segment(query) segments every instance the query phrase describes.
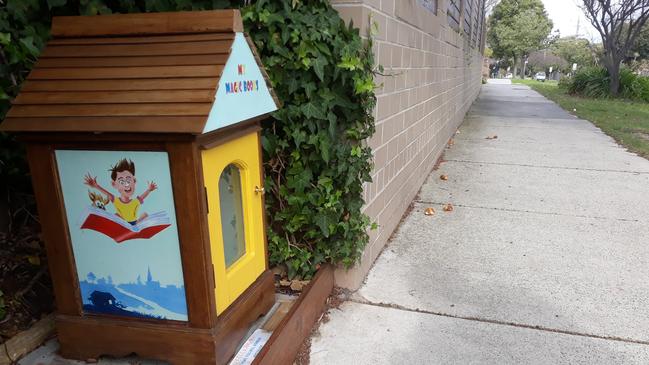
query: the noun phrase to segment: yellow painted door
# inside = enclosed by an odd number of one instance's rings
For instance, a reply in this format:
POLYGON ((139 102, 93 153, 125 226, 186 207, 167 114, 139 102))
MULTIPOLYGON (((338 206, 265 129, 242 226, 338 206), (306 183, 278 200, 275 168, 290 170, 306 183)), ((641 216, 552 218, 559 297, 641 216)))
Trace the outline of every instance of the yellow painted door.
POLYGON ((261 181, 258 133, 252 133, 202 152, 202 159, 204 179, 208 200, 208 220, 212 259, 215 273, 215 290, 217 315, 221 313, 254 282, 266 268, 264 224, 263 223, 263 182, 261 181))

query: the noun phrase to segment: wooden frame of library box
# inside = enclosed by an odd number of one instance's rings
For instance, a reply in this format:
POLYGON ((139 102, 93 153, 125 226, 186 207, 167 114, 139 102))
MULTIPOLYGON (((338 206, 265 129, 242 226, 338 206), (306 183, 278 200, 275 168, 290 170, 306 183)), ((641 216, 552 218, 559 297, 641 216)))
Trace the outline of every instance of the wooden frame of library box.
MULTIPOLYGON (((279 106, 252 42, 243 34, 242 21, 238 10, 71 17, 54 17, 51 39, 28 77, 0 129, 7 132, 17 132, 26 146, 57 305, 56 323, 62 356, 77 359, 96 358, 101 355, 124 356, 134 353, 142 357, 159 359, 178 364, 222 364, 228 361, 253 322, 270 309, 274 302, 274 282, 268 268, 264 227, 262 170, 260 152, 259 121, 279 106), (151 151, 166 154, 173 197, 178 250, 186 302, 186 319, 134 318, 120 315, 89 313, 82 297, 78 264, 82 254, 76 252, 72 232, 79 227, 66 212, 68 201, 62 186, 58 151, 78 151, 90 158, 101 151, 129 153, 151 151), (242 206, 233 215, 243 220, 243 227, 236 234, 245 238, 244 247, 234 263, 224 264, 224 240, 219 213, 232 207, 220 203, 219 176, 227 166, 236 166, 234 177, 240 179, 237 200, 242 206)), ((144 238, 120 243, 103 244, 102 248, 146 245, 144 238)), ((84 245, 99 244, 91 240, 101 234, 86 233, 84 245)), ((106 174, 111 166, 100 165, 96 175, 106 174)), ((163 192, 153 191, 150 196, 161 196, 163 192)), ((117 261, 114 269, 123 270, 117 261)), ((148 260, 146 254, 137 260, 148 260)))

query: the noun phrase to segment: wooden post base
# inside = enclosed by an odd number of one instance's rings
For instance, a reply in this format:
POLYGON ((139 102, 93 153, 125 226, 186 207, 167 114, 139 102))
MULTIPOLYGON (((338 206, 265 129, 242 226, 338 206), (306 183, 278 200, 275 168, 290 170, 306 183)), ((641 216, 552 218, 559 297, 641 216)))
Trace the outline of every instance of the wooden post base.
POLYGON ((59 341, 61 348, 60 352, 63 357, 82 360, 98 358, 102 355, 121 357, 136 354, 140 357, 167 361, 173 364, 227 364, 234 352, 253 322, 269 311, 274 302, 274 282, 272 273, 267 270, 217 319, 216 327, 210 329, 192 328, 187 325, 174 322, 153 322, 86 315, 82 317, 58 315, 56 321, 59 341))

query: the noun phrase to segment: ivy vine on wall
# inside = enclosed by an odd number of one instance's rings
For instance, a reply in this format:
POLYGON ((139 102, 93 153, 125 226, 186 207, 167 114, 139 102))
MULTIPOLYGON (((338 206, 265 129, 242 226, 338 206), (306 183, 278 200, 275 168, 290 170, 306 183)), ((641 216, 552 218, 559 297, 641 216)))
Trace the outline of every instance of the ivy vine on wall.
MULTIPOLYGON (((242 9, 245 27, 256 45, 274 88, 283 105, 264 125, 262 143, 264 155, 269 254, 271 265, 286 263, 289 277, 310 278, 321 264, 329 262, 350 266, 358 259, 368 241, 369 218, 363 212, 363 184, 370 181, 372 151, 363 142, 374 133, 373 109, 375 105, 373 74, 374 61, 370 39, 363 39, 354 27, 343 22, 327 0, 260 0, 242 9)), ((0 42, 2 59, 0 89, 0 118, 4 116, 9 107, 9 100, 15 96, 49 36, 48 31, 52 15, 87 15, 116 13, 194 10, 235 7, 241 5, 241 1, 146 0, 7 0, 0 9, 0 42)), ((23 152, 10 136, 0 135, 0 178, 9 178, 16 183, 27 175, 23 152)))
POLYGON ((267 209, 270 219, 268 239, 271 263, 287 263, 290 277, 297 275, 308 278, 321 263, 330 262, 352 265, 358 258, 368 240, 367 231, 369 220, 361 211, 363 204, 363 183, 370 181, 372 151, 362 142, 374 133, 373 108, 375 104, 373 74, 374 61, 370 41, 364 42, 356 28, 346 25, 326 0, 296 2, 262 0, 244 10, 244 22, 256 45, 283 107, 273 115, 275 122, 264 125, 263 146, 266 164, 267 209))

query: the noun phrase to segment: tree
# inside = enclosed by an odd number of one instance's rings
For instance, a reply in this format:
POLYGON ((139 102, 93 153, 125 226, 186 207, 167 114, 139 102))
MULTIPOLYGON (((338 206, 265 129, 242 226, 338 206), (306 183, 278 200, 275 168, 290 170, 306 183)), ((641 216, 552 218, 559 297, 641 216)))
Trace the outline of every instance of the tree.
POLYGON ((549 36, 553 26, 552 22, 548 17, 543 4, 540 0, 503 0, 494 7, 493 13, 489 19, 488 41, 494 52, 494 56, 501 58, 512 58, 514 62, 514 75, 518 70, 518 63, 523 56, 534 50, 540 49, 549 36))
POLYGON ((640 32, 633 46, 629 55, 627 56, 635 58, 637 54, 637 59, 642 60, 649 59, 649 23, 647 23, 640 32))
POLYGON ((622 63, 635 43, 641 31, 649 18, 649 0, 583 0, 582 9, 590 22, 597 30, 602 38, 604 51, 602 62, 608 71, 610 78, 609 88, 612 95, 618 95, 620 90, 620 68, 622 63))
POLYGON ((597 60, 597 56, 593 48, 588 40, 574 37, 564 37, 555 41, 552 46, 552 51, 567 62, 570 68, 575 63, 581 67, 586 66, 594 66, 597 60))

